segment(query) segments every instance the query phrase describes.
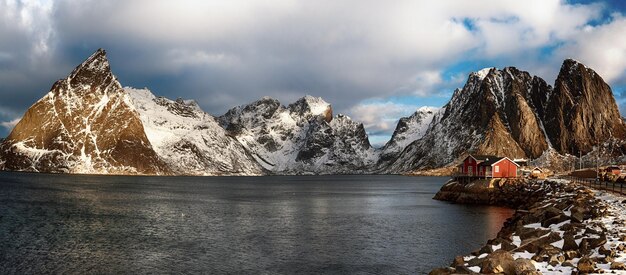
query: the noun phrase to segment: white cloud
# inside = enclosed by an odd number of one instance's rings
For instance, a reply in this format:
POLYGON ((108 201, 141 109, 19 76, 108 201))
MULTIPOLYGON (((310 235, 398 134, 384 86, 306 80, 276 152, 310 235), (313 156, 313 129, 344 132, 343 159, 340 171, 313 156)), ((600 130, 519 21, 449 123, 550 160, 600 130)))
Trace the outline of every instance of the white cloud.
POLYGON ((561 58, 572 57, 582 62, 595 70, 608 82, 618 82, 622 84, 626 84, 625 74, 626 68, 626 35, 626 18, 616 14, 609 23, 593 27, 589 26, 579 31, 577 35, 573 37, 572 41, 558 51, 561 58))
MULTIPOLYGON (((29 44, 27 48, 33 59, 44 57, 48 54, 51 48, 51 43, 54 33, 54 28, 51 17, 53 4, 51 1, 21 0, 22 1, 10 0, 2 0, 0 3, 0 29, 0 37, 5 36, 7 32, 14 36, 21 36, 21 40, 26 40, 29 44)), ((16 42, 12 36, 13 39, 0 42, 3 48, 16 42)), ((9 46, 8 48, 14 50, 24 50, 14 48, 9 46)))
MULTIPOLYGON (((324 97, 340 112, 345 111, 360 119, 355 111, 377 111, 389 119, 363 118, 373 131, 393 128, 399 116, 408 115, 419 106, 388 105, 374 110, 354 103, 368 99, 410 95, 422 97, 450 93, 465 80, 468 72, 459 72, 453 76, 445 75, 446 69, 460 62, 496 60, 507 64, 485 64, 489 66, 514 65, 544 77, 549 83, 564 56, 580 59, 596 69, 609 80, 616 81, 624 77, 624 37, 624 20, 617 17, 608 25, 590 28, 587 23, 598 18, 605 7, 597 4, 570 4, 562 0, 501 1, 487 0, 464 1, 456 0, 427 1, 397 0, 392 3, 372 0, 335 1, 257 0, 168 1, 164 0, 112 1, 83 0, 33 1, 0 0, 0 50, 0 65, 23 66, 17 61, 38 56, 75 57, 77 50, 108 48, 115 71, 123 71, 122 79, 153 79, 164 76, 167 81, 180 81, 168 85, 166 91, 149 83, 138 83, 171 97, 196 98, 211 113, 218 114, 233 106, 267 95, 277 96, 283 102, 306 93, 324 97), (557 55, 546 58, 536 54, 542 47, 558 45, 557 55)), ((0 77, 3 81, 34 80, 40 70, 59 71, 58 66, 34 64, 14 70, 19 77, 0 77)), ((0 83, 0 88, 16 86, 0 83)), ((14 92, 4 88, 2 95, 14 92)), ((29 91, 40 94, 41 90, 29 91)))
POLYGON ((349 109, 348 113, 353 120, 360 122, 362 122, 368 133, 375 134, 381 134, 381 133, 389 135, 393 132, 400 117, 410 116, 418 109, 414 106, 405 104, 401 104, 387 101, 388 102, 372 102, 359 104, 349 109))
POLYGON ((18 124, 21 119, 22 118, 18 118, 10 121, 6 121, 0 122, 0 126, 1 126, 5 128, 9 131, 10 131, 18 124))

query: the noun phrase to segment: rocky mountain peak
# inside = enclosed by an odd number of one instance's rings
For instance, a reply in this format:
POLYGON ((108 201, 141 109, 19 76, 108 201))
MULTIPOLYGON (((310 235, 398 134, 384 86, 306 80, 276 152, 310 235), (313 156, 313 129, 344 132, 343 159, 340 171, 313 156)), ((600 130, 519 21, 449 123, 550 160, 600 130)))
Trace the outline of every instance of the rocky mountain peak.
POLYGON ((145 174, 154 174, 169 173, 168 169, 152 149, 136 110, 131 106, 130 99, 112 74, 104 50, 99 49, 74 70, 69 76, 56 82, 49 93, 30 107, 8 137, 0 146, 0 152, 5 158, 5 169, 15 170, 49 172, 145 174))
POLYGON ((560 153, 585 154, 591 151, 594 146, 611 138, 620 139, 626 138, 626 127, 621 117, 610 86, 592 69, 573 59, 565 59, 555 83, 554 89, 547 100, 543 116, 546 124, 546 130, 555 149, 560 153))
POLYGON ((473 72, 470 74, 470 78, 472 77, 476 77, 476 78, 481 81, 492 71, 497 69, 494 67, 487 67, 475 72, 473 72))
POLYGON ((105 91, 107 87, 114 86, 121 89, 121 85, 116 80, 111 71, 109 62, 106 56, 106 51, 102 49, 99 49, 73 70, 67 79, 71 88, 81 88, 81 90, 86 90, 97 91, 95 90, 105 91))
POLYGON ((332 109, 331 105, 325 101, 320 97, 315 97, 307 95, 301 98, 287 107, 291 113, 299 117, 302 117, 308 120, 315 116, 323 116, 326 121, 329 122, 331 121, 333 116, 332 109))

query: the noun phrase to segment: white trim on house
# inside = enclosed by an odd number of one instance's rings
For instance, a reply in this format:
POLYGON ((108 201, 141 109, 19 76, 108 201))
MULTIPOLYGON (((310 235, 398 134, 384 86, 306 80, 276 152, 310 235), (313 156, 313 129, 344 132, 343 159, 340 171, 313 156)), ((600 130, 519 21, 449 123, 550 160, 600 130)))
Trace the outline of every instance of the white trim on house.
POLYGON ((521 166, 507 157, 502 157, 501 159, 497 161, 490 165, 493 166, 498 163, 505 159, 509 160, 510 161, 515 165, 518 167, 519 167, 521 166))

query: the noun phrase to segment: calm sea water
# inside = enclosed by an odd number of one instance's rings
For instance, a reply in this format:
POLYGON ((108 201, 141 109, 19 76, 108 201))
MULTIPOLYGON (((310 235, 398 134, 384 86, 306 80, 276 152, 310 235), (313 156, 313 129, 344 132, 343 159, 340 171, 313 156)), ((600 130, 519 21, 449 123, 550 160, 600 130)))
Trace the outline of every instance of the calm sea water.
POLYGON ((434 267, 448 265, 455 255, 465 254, 480 247, 486 240, 495 236, 505 219, 511 215, 511 210, 494 207, 455 205, 430 199, 447 179, 434 177, 366 176, 250 177, 148 177, 80 176, 13 173, 0 173, 0 274, 20 273, 140 273, 267 274, 424 274, 434 267))

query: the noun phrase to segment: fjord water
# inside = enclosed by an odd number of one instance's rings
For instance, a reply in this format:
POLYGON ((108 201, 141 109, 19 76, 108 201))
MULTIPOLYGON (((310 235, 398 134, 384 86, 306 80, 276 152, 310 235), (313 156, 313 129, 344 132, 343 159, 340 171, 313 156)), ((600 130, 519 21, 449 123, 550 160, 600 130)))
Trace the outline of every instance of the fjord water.
POLYGON ((369 176, 178 177, 92 176, 13 173, 0 173, 0 273, 192 273, 215 274, 227 273, 276 274, 316 273, 333 274, 355 273, 366 274, 424 274, 435 267, 448 265, 455 255, 467 254, 495 236, 505 219, 512 214, 511 210, 495 207, 456 205, 430 199, 448 178, 436 177, 369 176))

